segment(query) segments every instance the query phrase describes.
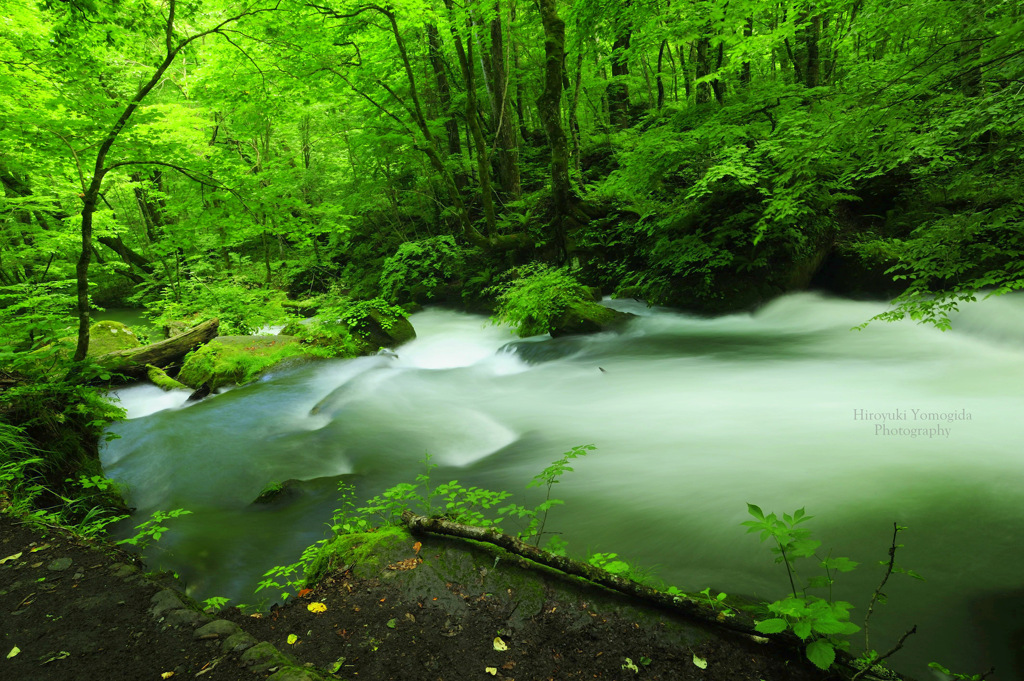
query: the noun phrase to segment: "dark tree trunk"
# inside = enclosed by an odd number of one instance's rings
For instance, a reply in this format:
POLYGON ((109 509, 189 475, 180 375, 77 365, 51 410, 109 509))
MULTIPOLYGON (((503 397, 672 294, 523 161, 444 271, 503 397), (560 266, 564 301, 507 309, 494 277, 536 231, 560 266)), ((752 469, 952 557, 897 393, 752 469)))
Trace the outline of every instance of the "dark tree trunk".
MULTIPOLYGON (((435 25, 428 23, 426 27, 429 50, 429 57, 433 72, 438 93, 438 97, 445 123, 448 155, 452 157, 461 156, 461 146, 458 123, 452 112, 451 91, 446 72, 439 32, 435 25)), ((455 183, 460 192, 465 190, 467 182, 466 174, 461 169, 453 174, 455 183)))
POLYGON ((500 0, 495 0, 495 17, 491 23, 491 60, 498 114, 496 122, 495 143, 497 154, 498 176, 503 195, 509 199, 515 200, 521 196, 521 184, 519 164, 519 151, 513 125, 512 96, 510 90, 503 49, 504 44, 501 17, 501 9, 500 0))
POLYGON ((564 80, 564 63, 565 23, 557 14, 557 0, 538 0, 545 37, 545 55, 544 88, 537 101, 538 110, 548 138, 551 152, 551 178, 554 213, 552 220, 553 238, 563 263, 568 257, 570 250, 567 237, 568 229, 578 222, 579 213, 570 184, 567 139, 561 123, 561 97, 564 80))
POLYGON ((659 48, 656 79, 657 87, 657 109, 660 110, 663 108, 665 96, 665 89, 662 76, 663 62, 665 52, 669 41, 665 38, 662 42, 659 48))
POLYGON ((629 89, 627 79, 630 74, 628 56, 631 38, 631 31, 626 29, 616 37, 612 47, 611 68, 612 80, 608 87, 608 98, 610 122, 613 128, 622 130, 630 125, 629 107, 630 103, 629 89))
MULTIPOLYGON (((710 74, 710 65, 708 59, 709 39, 705 36, 697 39, 696 46, 695 74, 696 80, 704 78, 710 74)), ((711 88, 708 82, 696 83, 696 104, 704 104, 710 101, 711 97, 711 88)))

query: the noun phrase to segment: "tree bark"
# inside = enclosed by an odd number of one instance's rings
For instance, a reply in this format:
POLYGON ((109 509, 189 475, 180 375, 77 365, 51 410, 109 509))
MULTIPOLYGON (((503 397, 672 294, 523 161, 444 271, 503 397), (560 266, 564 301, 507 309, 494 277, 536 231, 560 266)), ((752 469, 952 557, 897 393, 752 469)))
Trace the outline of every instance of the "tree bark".
POLYGON ((113 372, 140 379, 147 374, 148 369, 147 365, 163 368, 182 358, 189 352, 198 346, 208 342, 218 335, 219 319, 214 318, 196 326, 174 337, 145 346, 116 351, 96 357, 96 362, 113 372))
POLYGON ((538 108, 549 142, 551 153, 550 169, 554 210, 552 221, 554 242, 563 261, 569 257, 569 247, 567 237, 568 223, 573 212, 573 197, 568 174, 569 162, 566 136, 561 123, 561 96, 563 84, 565 25, 557 12, 557 0, 538 0, 545 37, 545 57, 544 88, 537 101, 538 108))
POLYGON ((630 74, 628 56, 631 38, 631 31, 626 29, 616 36, 612 46, 611 69, 612 80, 608 87, 609 116, 612 127, 619 130, 625 129, 630 123, 630 116, 629 111, 630 101, 629 88, 626 80, 630 74))
POLYGON ((512 200, 518 199, 521 195, 521 181, 519 163, 519 151, 513 126, 513 107, 503 49, 504 44, 500 0, 494 0, 495 17, 491 22, 491 63, 498 115, 496 120, 495 143, 497 154, 499 184, 505 197, 512 200))
MULTIPOLYGON (((437 27, 433 24, 427 23, 426 28, 428 38, 429 56, 435 79, 440 104, 444 118, 447 141, 447 151, 450 157, 456 157, 461 156, 461 147, 458 124, 451 109, 451 90, 446 73, 440 37, 437 27)), ((465 172, 459 171, 454 174, 455 183, 460 191, 464 190, 467 183, 467 178, 465 172)))

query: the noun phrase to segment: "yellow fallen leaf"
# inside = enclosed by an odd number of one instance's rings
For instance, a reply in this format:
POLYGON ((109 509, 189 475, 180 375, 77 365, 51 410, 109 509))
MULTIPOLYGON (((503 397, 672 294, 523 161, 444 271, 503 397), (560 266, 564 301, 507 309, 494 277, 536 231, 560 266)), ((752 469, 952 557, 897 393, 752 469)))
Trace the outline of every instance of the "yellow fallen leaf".
POLYGON ((16 646, 14 646, 5 658, 10 659, 18 655, 21 651, 19 650, 21 649, 16 646))
POLYGON ((493 667, 485 667, 485 672, 495 676, 497 675, 497 668, 493 667))
POLYGON ((508 651, 508 645, 499 637, 495 637, 493 644, 494 650, 499 651, 508 651))
POLYGON ((174 676, 176 672, 170 671, 169 672, 165 672, 161 674, 161 678, 164 679, 168 679, 174 676))
POLYGON ((17 559, 23 555, 23 552, 18 552, 18 553, 11 555, 0 560, 0 564, 17 559))
POLYGON ((324 603, 320 602, 312 602, 307 605, 307 609, 311 612, 316 613, 321 613, 326 611, 327 607, 324 603))
POLYGON ((694 654, 692 660, 694 665, 701 669, 707 669, 708 663, 705 659, 701 658, 694 654))
POLYGON ((291 645, 295 644, 298 640, 298 636, 294 634, 289 634, 287 638, 287 642, 290 646, 291 645))

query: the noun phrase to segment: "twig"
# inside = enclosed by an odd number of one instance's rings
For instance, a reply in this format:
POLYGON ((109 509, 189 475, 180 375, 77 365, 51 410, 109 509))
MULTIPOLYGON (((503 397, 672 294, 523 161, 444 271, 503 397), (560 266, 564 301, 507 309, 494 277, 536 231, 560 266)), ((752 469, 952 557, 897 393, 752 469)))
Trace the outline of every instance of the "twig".
POLYGON ((866 666, 855 674, 850 681, 855 681, 870 670, 875 665, 889 657, 901 649, 908 637, 917 632, 917 625, 915 625, 902 635, 893 648, 866 666))
POLYGON ((895 555, 897 548, 896 539, 900 529, 897 523, 893 522, 894 532, 889 552, 889 561, 884 575, 879 585, 875 590, 869 603, 864 621, 865 641, 865 650, 870 650, 869 635, 869 620, 872 616, 874 607, 880 596, 882 596, 882 589, 886 583, 894 568, 895 555))

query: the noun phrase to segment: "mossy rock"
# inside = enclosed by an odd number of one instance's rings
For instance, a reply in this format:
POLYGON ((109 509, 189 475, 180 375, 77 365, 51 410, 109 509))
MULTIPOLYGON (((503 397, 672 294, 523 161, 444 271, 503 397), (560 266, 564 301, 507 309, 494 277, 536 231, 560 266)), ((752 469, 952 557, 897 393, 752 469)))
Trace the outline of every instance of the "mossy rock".
POLYGON ((315 316, 319 308, 319 303, 314 300, 301 300, 299 301, 285 300, 280 303, 286 312, 308 318, 315 316))
POLYGON ((383 348, 395 348, 414 339, 416 335, 413 326, 404 316, 382 312, 376 309, 372 309, 350 328, 353 336, 359 342, 361 354, 372 354, 383 348))
POLYGON ((208 385, 211 390, 227 385, 248 383, 287 358, 311 358, 296 337, 280 336, 219 336, 188 355, 178 377, 179 381, 192 388, 208 385))
POLYGON ((585 334, 618 329, 625 325, 634 315, 618 311, 601 305, 595 302, 582 301, 570 304, 566 310, 553 320, 550 327, 550 333, 552 337, 580 334, 585 334))
POLYGON ((88 356, 97 356, 116 351, 138 347, 142 344, 131 328, 120 322, 107 320, 94 323, 90 328, 90 336, 88 352, 88 356))

